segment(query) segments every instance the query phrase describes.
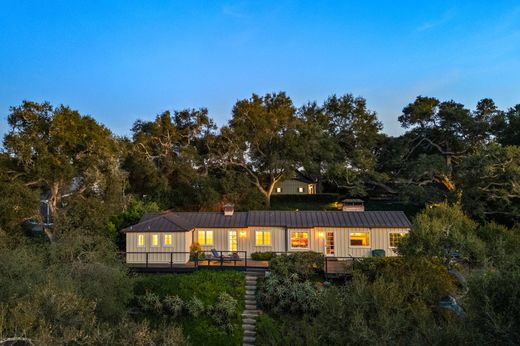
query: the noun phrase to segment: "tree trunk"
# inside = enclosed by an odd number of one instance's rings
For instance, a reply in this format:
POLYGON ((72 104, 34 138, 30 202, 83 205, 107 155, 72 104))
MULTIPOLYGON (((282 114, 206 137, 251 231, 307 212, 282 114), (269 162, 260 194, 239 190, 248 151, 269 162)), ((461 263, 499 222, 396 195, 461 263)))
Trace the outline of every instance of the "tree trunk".
MULTIPOLYGON (((49 207, 50 211, 50 217, 52 221, 51 223, 54 223, 57 212, 57 208, 60 190, 60 183, 58 182, 53 182, 51 186, 50 192, 50 196, 48 202, 49 207)), ((48 238, 50 242, 54 242, 56 237, 56 236, 53 230, 44 226, 44 231, 48 238)))

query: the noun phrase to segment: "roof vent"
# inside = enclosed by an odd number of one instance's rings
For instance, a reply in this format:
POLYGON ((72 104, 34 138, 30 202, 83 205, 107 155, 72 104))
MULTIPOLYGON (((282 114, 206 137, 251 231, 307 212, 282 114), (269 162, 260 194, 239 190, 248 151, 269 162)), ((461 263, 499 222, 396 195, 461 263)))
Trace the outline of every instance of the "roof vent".
POLYGON ((234 212, 234 205, 232 204, 225 204, 223 209, 224 213, 224 216, 232 216, 234 212))
POLYGON ((365 211, 364 204, 363 200, 359 199, 346 199, 342 201, 342 211, 349 212, 363 212, 365 211))

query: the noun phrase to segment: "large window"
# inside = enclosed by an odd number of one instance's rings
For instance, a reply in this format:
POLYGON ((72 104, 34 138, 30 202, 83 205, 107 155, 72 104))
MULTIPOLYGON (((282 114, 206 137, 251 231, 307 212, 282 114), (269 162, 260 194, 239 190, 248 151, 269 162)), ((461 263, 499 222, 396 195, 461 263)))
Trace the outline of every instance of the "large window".
POLYGON ((350 232, 350 246, 361 246, 368 247, 370 244, 369 233, 367 232, 350 232))
POLYGON ((138 234, 137 237, 137 246, 140 247, 144 247, 145 245, 145 235, 143 234, 138 234))
POLYGON ((198 241, 200 245, 213 245, 213 231, 200 231, 199 229, 198 234, 198 241))
POLYGON ((296 249, 304 248, 308 248, 309 246, 309 233, 304 231, 291 231, 290 236, 291 248, 296 249))
POLYGON ((159 235, 157 234, 152 234, 152 246, 157 247, 159 246, 159 235))
POLYGON ((261 231, 257 230, 256 232, 255 230, 255 245, 258 246, 267 246, 271 245, 271 231, 261 231))
POLYGON ((393 232, 395 233, 390 233, 389 236, 390 247, 397 247, 402 238, 407 234, 403 232, 396 233, 398 232, 393 232))
POLYGON ((172 234, 165 234, 164 237, 164 246, 170 246, 174 245, 172 243, 172 234))

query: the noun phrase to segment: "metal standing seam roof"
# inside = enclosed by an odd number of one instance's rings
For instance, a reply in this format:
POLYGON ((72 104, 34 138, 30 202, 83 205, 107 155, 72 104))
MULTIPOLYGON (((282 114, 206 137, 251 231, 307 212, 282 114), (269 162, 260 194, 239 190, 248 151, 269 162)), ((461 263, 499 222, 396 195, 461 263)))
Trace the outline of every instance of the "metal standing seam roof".
POLYGON ((197 228, 222 228, 267 227, 308 228, 317 227, 349 227, 372 228, 408 228, 412 226, 403 211, 373 211, 355 212, 333 211, 250 211, 248 212, 236 212, 231 216, 226 216, 221 212, 170 212, 145 214, 137 224, 126 228, 121 231, 126 232, 160 231, 171 232, 185 232, 197 228))

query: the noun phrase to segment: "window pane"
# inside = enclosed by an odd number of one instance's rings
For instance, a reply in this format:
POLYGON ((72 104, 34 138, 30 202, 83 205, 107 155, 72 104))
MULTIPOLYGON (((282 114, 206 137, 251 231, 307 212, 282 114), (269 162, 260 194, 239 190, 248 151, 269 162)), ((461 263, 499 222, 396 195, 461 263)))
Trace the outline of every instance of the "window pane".
POLYGON ((271 243, 271 232, 269 231, 265 231, 263 232, 264 238, 263 242, 264 244, 265 245, 270 245, 271 243))
POLYGON ((198 231, 198 243, 201 245, 205 245, 205 240, 204 231, 198 231))
POLYGON ((351 232, 350 235, 350 245, 353 246, 369 246, 369 233, 365 232, 351 232))
POLYGON ((402 238, 402 237, 406 235, 405 233, 390 233, 390 247, 397 247, 397 246, 399 242, 402 238))
POLYGON ((212 245, 213 243, 213 231, 206 231, 206 245, 212 245))
POLYGON ((172 245, 172 235, 170 234, 166 234, 164 237, 164 244, 167 245, 172 245))
POLYGON ((308 246, 308 232, 291 232, 291 247, 294 248, 307 248, 308 246))
POLYGON ((144 246, 144 236, 143 234, 139 234, 138 237, 138 246, 144 246))
POLYGON ((256 231, 255 234, 255 244, 258 245, 263 245, 263 232, 261 231, 256 231))
POLYGON ((154 246, 158 246, 159 244, 159 236, 157 234, 153 234, 152 237, 152 245, 154 246))

